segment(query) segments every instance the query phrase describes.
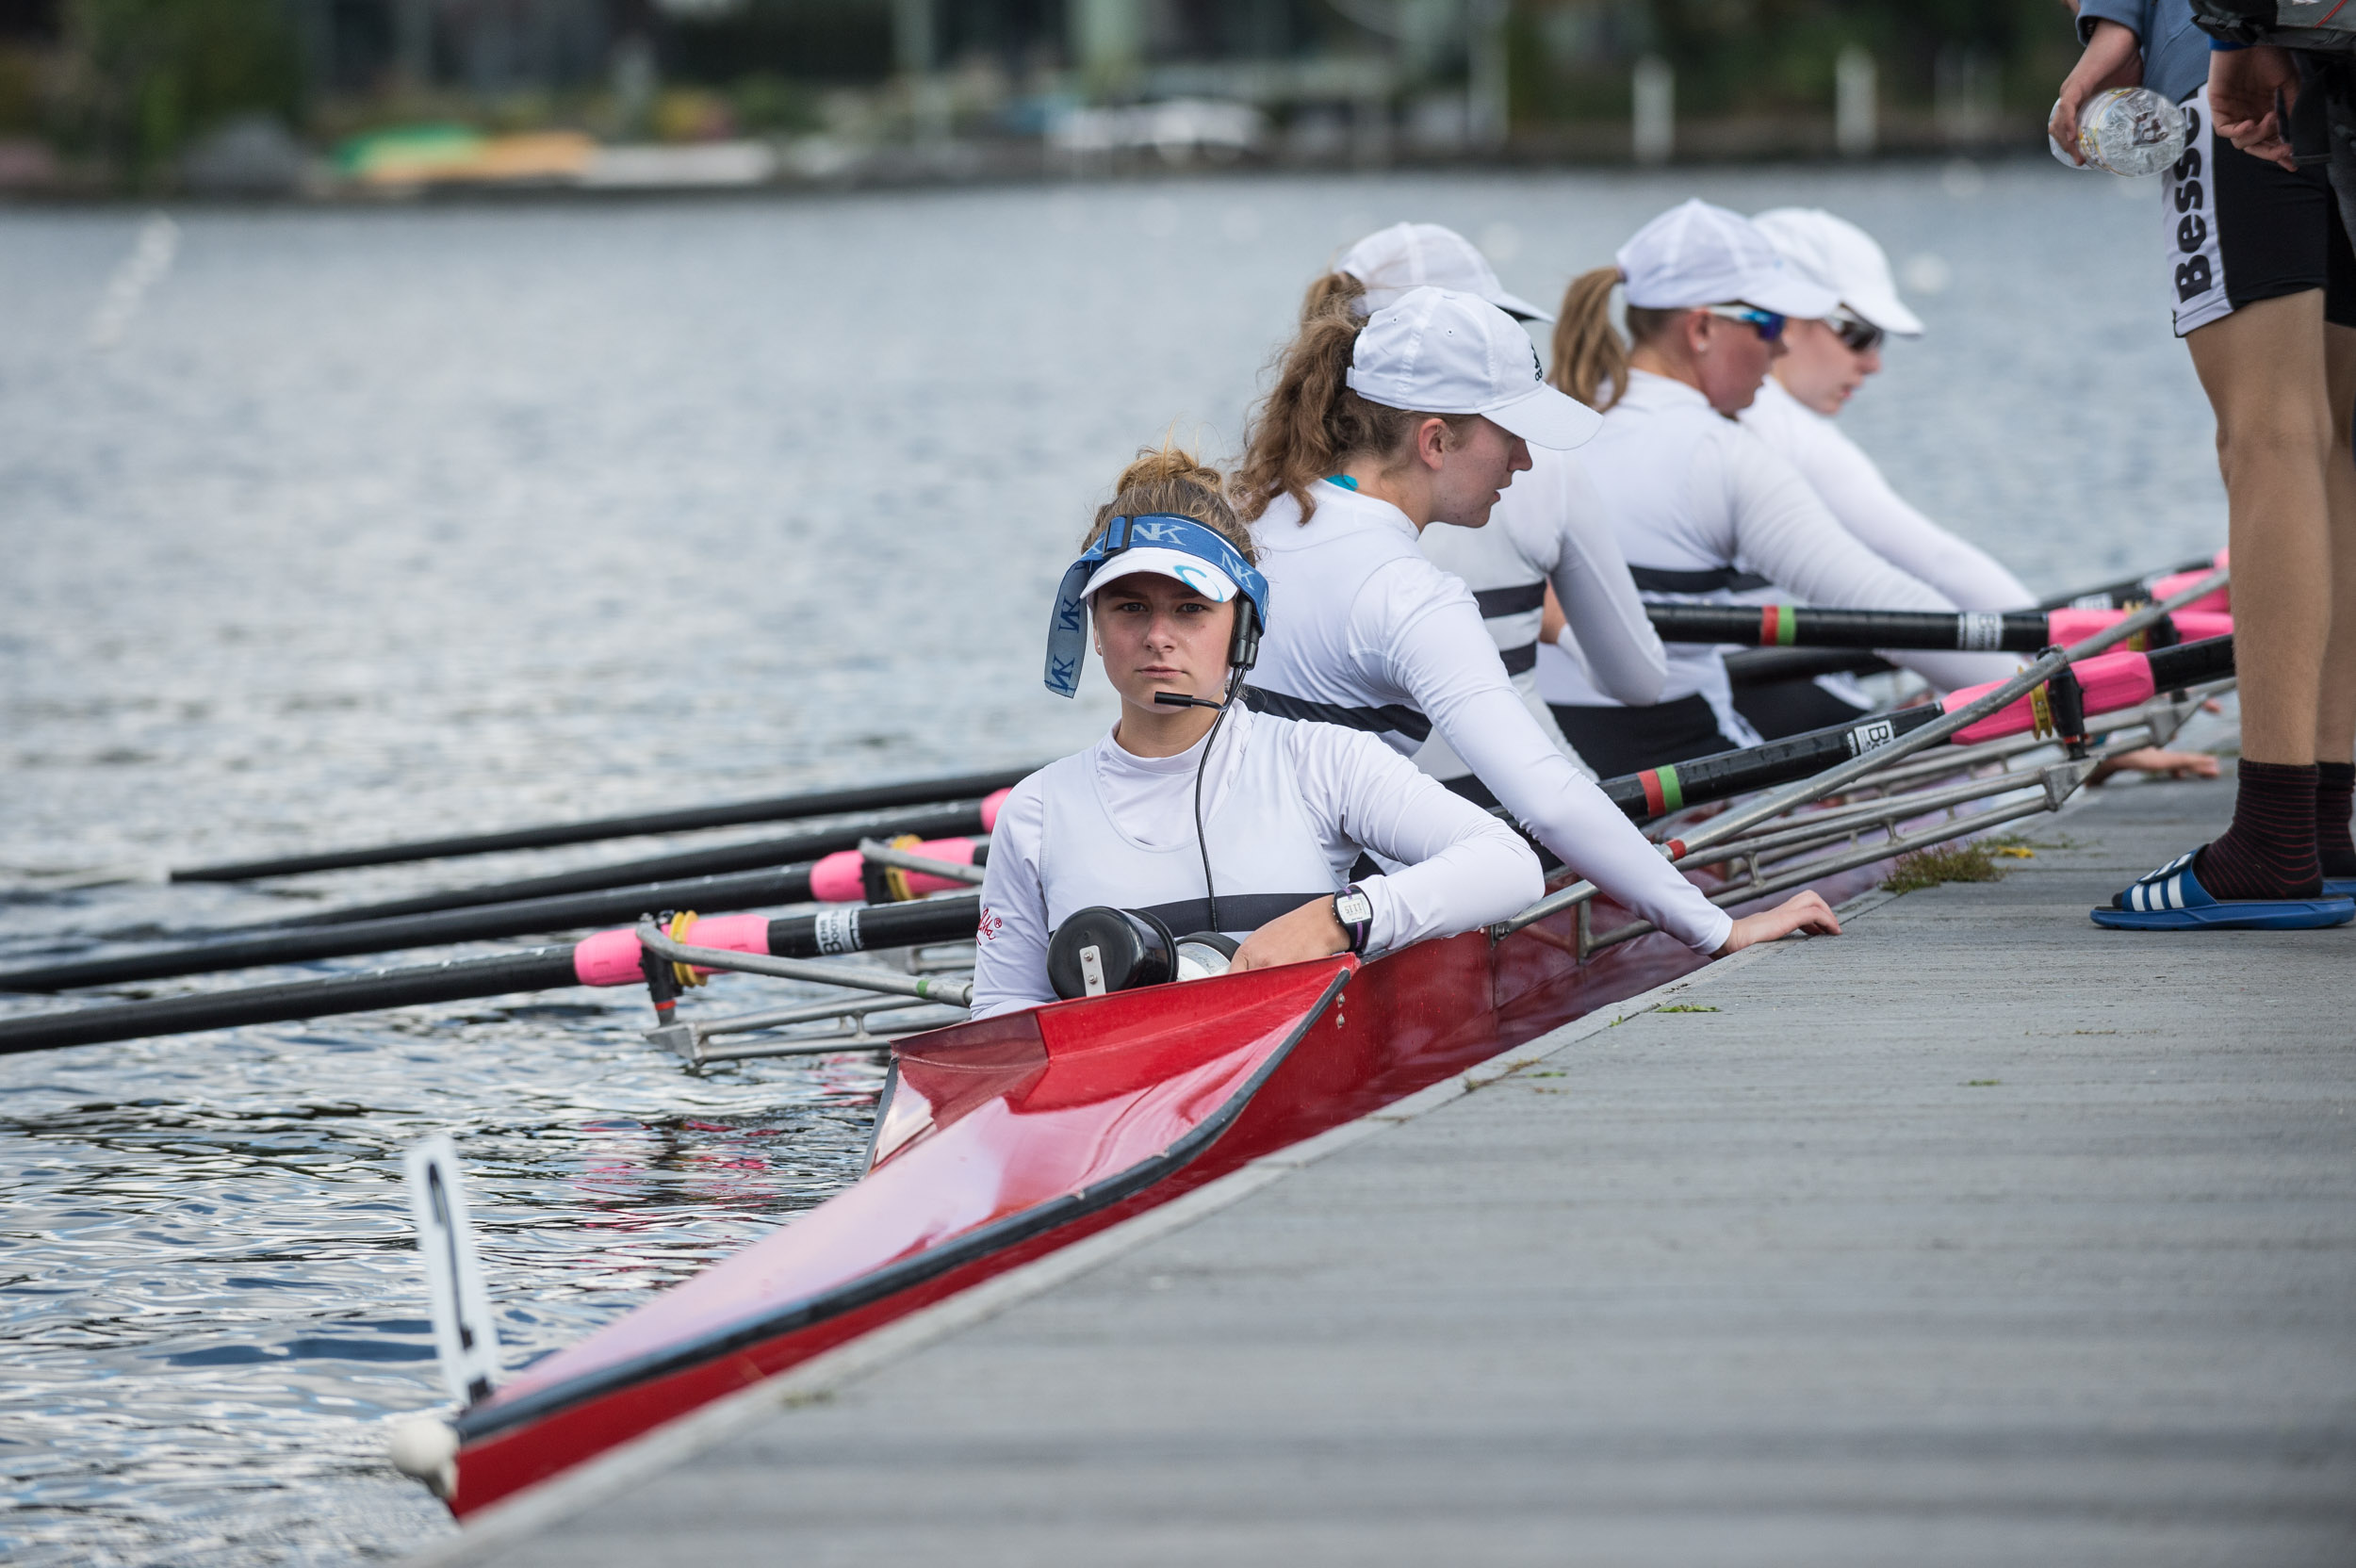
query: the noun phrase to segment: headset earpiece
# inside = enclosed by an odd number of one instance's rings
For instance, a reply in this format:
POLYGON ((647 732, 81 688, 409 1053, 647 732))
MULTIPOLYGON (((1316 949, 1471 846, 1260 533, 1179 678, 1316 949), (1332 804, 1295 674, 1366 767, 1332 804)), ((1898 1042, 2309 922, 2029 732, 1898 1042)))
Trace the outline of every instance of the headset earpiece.
POLYGON ((1258 617, 1251 600, 1240 594, 1235 598, 1235 612, 1227 664, 1233 669, 1249 671, 1255 664, 1260 637, 1258 617))

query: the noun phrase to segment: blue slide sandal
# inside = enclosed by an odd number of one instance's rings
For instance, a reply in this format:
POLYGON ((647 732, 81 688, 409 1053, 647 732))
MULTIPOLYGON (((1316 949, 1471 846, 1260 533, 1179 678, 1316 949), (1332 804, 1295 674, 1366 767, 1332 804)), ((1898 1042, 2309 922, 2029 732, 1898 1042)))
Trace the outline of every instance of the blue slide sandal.
POLYGON ((2115 897, 2110 906, 2092 909, 2091 917, 2098 925, 2117 929, 2176 931, 2201 929, 2310 929, 2335 926, 2356 919, 2356 899, 2340 894, 2309 899, 2218 901, 2202 889, 2192 870, 2194 854, 2188 853, 2138 879, 2115 897))
POLYGON ((2356 878, 2337 878, 2326 877, 2323 882, 2323 895, 2328 898, 2356 898, 2356 878))

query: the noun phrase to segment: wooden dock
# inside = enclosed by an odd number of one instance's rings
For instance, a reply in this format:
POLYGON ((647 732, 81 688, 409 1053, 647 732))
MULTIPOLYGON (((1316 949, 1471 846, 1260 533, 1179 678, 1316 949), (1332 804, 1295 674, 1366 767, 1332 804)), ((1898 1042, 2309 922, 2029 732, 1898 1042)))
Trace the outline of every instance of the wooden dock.
POLYGON ((747 1564, 2348 1564, 2356 1561, 2356 932, 2147 937, 2097 930, 2086 908, 2225 821, 2227 786, 2133 784, 2032 831, 2040 847, 2004 881, 1861 900, 1846 937, 1750 954, 1551 1037, 1406 1104, 1002 1282, 1006 1287, 671 1438, 657 1438, 417 1560, 510 1568, 747 1564))

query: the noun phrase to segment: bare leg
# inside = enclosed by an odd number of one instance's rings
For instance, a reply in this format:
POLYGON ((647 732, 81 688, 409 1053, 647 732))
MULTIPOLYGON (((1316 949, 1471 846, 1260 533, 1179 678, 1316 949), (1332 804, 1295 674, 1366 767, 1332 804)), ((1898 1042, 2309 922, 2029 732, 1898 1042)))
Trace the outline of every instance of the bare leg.
POLYGON ((2325 375, 2323 294, 2318 289, 2253 302, 2187 335, 2187 347, 2217 416, 2219 461, 2229 498, 2237 672, 2240 684, 2245 760, 2288 766, 2315 763, 2325 648, 2331 626, 2331 567, 2324 470, 2333 439, 2325 375))
MULTIPOLYGON (((2327 478, 2332 616, 2323 669, 2315 740, 2316 758, 2319 761, 2347 763, 2356 757, 2356 453, 2351 452, 2351 421, 2356 419, 2356 329, 2332 325, 2325 329, 2331 443, 2327 478)), ((2236 556, 2236 589, 2240 580, 2236 556)))

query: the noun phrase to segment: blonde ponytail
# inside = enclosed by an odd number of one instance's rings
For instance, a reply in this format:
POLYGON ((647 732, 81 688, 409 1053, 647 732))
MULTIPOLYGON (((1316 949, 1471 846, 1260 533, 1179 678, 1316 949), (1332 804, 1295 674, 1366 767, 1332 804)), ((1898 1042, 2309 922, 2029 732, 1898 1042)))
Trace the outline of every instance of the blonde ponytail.
MULTIPOLYGON (((1610 313, 1611 291, 1623 280, 1617 267, 1595 269, 1573 279, 1566 289, 1552 337, 1552 368, 1548 378, 1557 388, 1600 412, 1608 412, 1627 390, 1630 368, 1630 346, 1614 327, 1610 313)), ((1630 306, 1623 312, 1635 345, 1641 345, 1668 331, 1686 311, 1630 306)))
POLYGON ((1297 336, 1279 358, 1275 386, 1252 413, 1243 458, 1230 483, 1244 520, 1256 522, 1279 495, 1293 498, 1304 525, 1315 515, 1314 484, 1347 468, 1351 458, 1371 454, 1388 463, 1420 421, 1435 416, 1446 420, 1453 440, 1461 439, 1479 416, 1428 414, 1379 404, 1362 397, 1346 384, 1357 338, 1366 321, 1347 309, 1305 317, 1297 336))
POLYGON ((1256 563, 1256 552, 1250 533, 1226 498, 1224 478, 1219 471, 1167 438, 1158 449, 1142 449, 1120 475, 1113 499, 1099 509, 1082 547, 1094 544, 1112 517, 1163 514, 1184 517, 1208 526, 1234 546, 1247 562, 1256 563))
POLYGON ((1357 308, 1366 297, 1366 284, 1354 275, 1337 270, 1323 274, 1311 283, 1303 300, 1299 318, 1304 323, 1330 312, 1355 316, 1365 314, 1357 308))

